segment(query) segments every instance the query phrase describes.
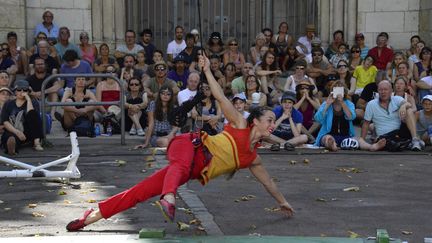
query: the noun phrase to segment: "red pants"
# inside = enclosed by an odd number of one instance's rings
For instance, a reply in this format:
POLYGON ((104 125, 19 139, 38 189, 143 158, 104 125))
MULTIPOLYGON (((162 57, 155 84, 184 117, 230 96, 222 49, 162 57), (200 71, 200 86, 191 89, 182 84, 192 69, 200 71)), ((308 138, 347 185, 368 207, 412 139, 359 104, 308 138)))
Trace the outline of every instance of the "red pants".
POLYGON ((168 193, 176 193, 178 187, 190 180, 198 177, 204 165, 204 155, 200 149, 196 150, 196 152, 192 143, 190 134, 184 134, 174 138, 168 147, 167 152, 167 157, 169 161, 169 165, 149 176, 136 185, 99 203, 99 208, 101 213, 104 218, 109 218, 118 213, 135 206, 138 203, 158 195, 164 195, 168 193), (193 163, 193 172, 191 169, 193 163))

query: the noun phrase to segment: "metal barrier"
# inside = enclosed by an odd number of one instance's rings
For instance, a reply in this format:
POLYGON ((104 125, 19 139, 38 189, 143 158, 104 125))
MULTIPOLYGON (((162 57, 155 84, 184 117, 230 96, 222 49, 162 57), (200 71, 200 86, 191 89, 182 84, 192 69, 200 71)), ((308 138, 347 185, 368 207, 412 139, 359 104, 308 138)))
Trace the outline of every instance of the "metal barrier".
POLYGON ((43 98, 41 101, 42 120, 43 132, 45 138, 46 132, 46 106, 88 106, 111 105, 119 105, 121 109, 121 119, 120 123, 121 131, 121 144, 125 146, 125 112, 124 114, 125 97, 124 82, 116 77, 114 77, 110 74, 55 74, 48 77, 43 81, 41 89, 41 96, 45 98, 46 85, 52 80, 59 78, 70 77, 75 78, 75 77, 98 78, 110 78, 115 80, 119 84, 120 88, 120 101, 92 102, 48 102, 43 98))

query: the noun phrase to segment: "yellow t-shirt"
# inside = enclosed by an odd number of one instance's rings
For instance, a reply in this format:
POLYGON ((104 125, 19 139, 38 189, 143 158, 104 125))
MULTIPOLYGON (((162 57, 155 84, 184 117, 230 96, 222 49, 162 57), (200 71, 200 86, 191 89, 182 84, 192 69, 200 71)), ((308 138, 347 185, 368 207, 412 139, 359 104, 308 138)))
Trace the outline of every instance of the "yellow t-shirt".
POLYGON ((366 71, 363 65, 360 65, 356 67, 354 73, 353 72, 353 77, 356 78, 356 89, 363 88, 368 84, 371 83, 375 82, 375 78, 377 74, 378 70, 377 70, 376 66, 372 65, 366 71))

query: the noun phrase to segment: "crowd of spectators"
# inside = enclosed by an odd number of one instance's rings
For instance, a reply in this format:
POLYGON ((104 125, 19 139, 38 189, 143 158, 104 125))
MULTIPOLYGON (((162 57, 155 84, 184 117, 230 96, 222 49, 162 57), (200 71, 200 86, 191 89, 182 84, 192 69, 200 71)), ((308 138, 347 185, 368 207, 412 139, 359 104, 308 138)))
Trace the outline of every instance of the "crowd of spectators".
POLYGON ((126 129, 130 135, 142 136, 144 143, 139 147, 166 146, 177 133, 194 131, 200 129, 212 135, 222 131, 224 117, 208 86, 199 82, 201 69, 197 66, 198 55, 204 54, 210 59, 212 72, 227 97, 231 99, 235 107, 246 117, 254 106, 272 106, 276 115, 276 129, 267 141, 273 150, 285 149, 290 150, 307 143, 334 151, 341 149, 362 149, 372 151, 383 150, 396 151, 404 149, 419 151, 432 142, 432 93, 431 50, 419 36, 412 36, 407 50, 395 50, 388 45, 389 35, 383 31, 376 37, 376 47, 365 46, 365 36, 360 33, 355 35, 354 45, 350 47, 345 40, 343 31, 338 30, 333 33, 333 40, 327 49, 322 47, 314 25, 310 24, 306 26, 304 35, 297 38, 289 33, 289 23, 281 22, 276 33, 270 28, 264 28, 256 37, 251 47, 241 51, 238 39, 223 36, 218 32, 213 32, 203 42, 199 42, 199 31, 194 29, 189 32, 181 26, 176 26, 174 39, 165 47, 152 44, 153 33, 151 29, 144 29, 139 35, 133 30, 126 30, 123 44, 117 44, 114 52, 105 42, 98 45, 92 44, 88 32, 82 32, 79 36, 80 43, 71 43, 69 29, 65 26, 59 27, 54 22, 54 14, 47 10, 43 15, 43 22, 36 26, 34 32, 34 44, 28 49, 17 45, 17 35, 13 32, 7 33, 7 40, 0 45, 0 95, 2 146, 9 155, 15 154, 20 144, 31 142, 36 150, 42 151, 40 130, 33 127, 41 124, 39 108, 41 99, 66 102, 119 101, 122 87, 126 90, 125 107, 95 106, 67 106, 49 109, 53 122, 60 122, 65 131, 73 129, 77 119, 87 119, 93 123, 102 123, 107 114, 124 108, 126 114, 126 129), (174 127, 166 120, 172 108, 194 97, 198 91, 202 92, 206 98, 190 112, 185 127, 174 127), (59 78, 47 84, 44 98, 41 92, 43 80, 52 74, 77 74, 76 78, 59 78), (105 73, 116 77, 123 81, 120 85, 111 78, 83 78, 78 74, 105 73), (17 75, 25 76, 25 80, 16 80, 17 75), (361 127, 361 132, 356 132, 355 126, 361 127))

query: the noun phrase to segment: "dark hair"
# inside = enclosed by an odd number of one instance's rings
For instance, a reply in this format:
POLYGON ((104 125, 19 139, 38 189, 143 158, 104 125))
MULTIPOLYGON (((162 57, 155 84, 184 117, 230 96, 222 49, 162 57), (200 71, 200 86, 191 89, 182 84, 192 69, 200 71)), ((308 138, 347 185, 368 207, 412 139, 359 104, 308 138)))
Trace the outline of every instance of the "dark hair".
POLYGON ((236 67, 234 63, 232 62, 227 63, 226 65, 224 65, 223 69, 224 67, 224 73, 225 71, 228 66, 232 66, 234 71, 236 70, 236 67))
POLYGON ((341 30, 335 30, 337 31, 333 32, 333 38, 334 40, 337 34, 341 34, 342 35, 342 39, 344 39, 344 32, 341 30))
POLYGON ((139 92, 143 92, 144 90, 144 88, 141 82, 139 77, 134 75, 134 76, 127 81, 128 86, 127 87, 127 91, 131 92, 129 91, 131 91, 130 87, 129 87, 132 80, 134 80, 138 81, 140 85, 139 92))
POLYGON ((174 93, 171 87, 167 85, 164 85, 159 89, 157 97, 155 101, 155 106, 154 115, 155 119, 159 121, 163 121, 165 116, 164 117, 163 106, 162 101, 160 97, 161 97, 161 92, 166 90, 170 92, 171 94, 171 98, 167 106, 167 110, 166 114, 168 114, 173 110, 174 106, 174 96, 173 98, 174 93))
POLYGON ((158 49, 154 50, 153 54, 156 53, 160 53, 162 56, 162 58, 164 54, 162 50, 158 49))
POLYGON ((267 70, 267 68, 272 71, 277 70, 278 68, 277 62, 276 60, 276 56, 272 51, 268 51, 263 55, 261 64, 260 65, 263 70, 267 70), (266 62, 266 59, 268 55, 272 55, 274 56, 274 60, 272 64, 270 65, 269 66, 266 62))
MULTIPOLYGON (((252 77, 256 78, 255 79, 255 82, 257 86, 255 91, 258 92, 259 92, 261 86, 260 82, 257 77, 256 75, 248 75, 245 80, 246 80, 245 83, 246 81, 246 86, 247 86, 247 80, 252 77)), ((250 98, 248 96, 248 92, 246 92, 245 93, 246 98, 250 98)), ((246 87, 246 91, 247 91, 247 87, 246 87)))
POLYGON ((128 33, 133 33, 136 38, 136 32, 134 30, 130 29, 129 29, 125 31, 125 35, 128 33))
POLYGON ((350 49, 350 51, 356 50, 360 50, 361 52, 361 50, 360 46, 356 45, 353 45, 350 49))
POLYGON ((140 34, 141 38, 142 37, 146 34, 148 34, 152 36, 153 36, 152 30, 148 28, 144 29, 140 34))
POLYGON ((223 40, 222 42, 222 38, 218 38, 218 42, 216 43, 217 44, 213 43, 212 39, 214 38, 210 37, 209 38, 207 42, 207 45, 210 47, 214 45, 217 45, 223 47, 224 45, 223 40))
POLYGON ((365 56, 364 60, 366 60, 369 56, 373 61, 374 62, 375 62, 375 58, 372 56, 368 54, 368 55, 365 56))
POLYGON ((385 37, 388 41, 389 37, 389 36, 387 32, 382 32, 378 34, 377 39, 380 37, 385 37))
POLYGON ((12 31, 13 32, 8 32, 7 35, 7 39, 11 38, 9 37, 13 37, 17 38, 17 34, 16 33, 12 31))
POLYGON ((419 56, 420 60, 424 60, 423 59, 424 52, 427 52, 432 53, 432 52, 431 48, 430 48, 426 46, 424 47, 423 47, 421 51, 419 56))
POLYGON ((187 33, 185 37, 185 40, 190 39, 195 39, 195 36, 191 33, 187 33))
POLYGON ((78 59, 79 59, 78 53, 74 50, 70 49, 71 50, 66 50, 66 52, 64 54, 62 59, 66 62, 74 61, 78 59))
POLYGON ((6 50, 7 48, 7 57, 11 57, 10 47, 8 43, 4 42, 5 43, 1 43, 0 46, 2 48, 4 47, 2 46, 7 46, 6 50))
POLYGON ((403 64, 403 65, 407 65, 406 66, 409 70, 409 63, 407 61, 404 61, 400 62, 397 66, 398 69, 399 67, 399 66, 403 64))
POLYGON ((344 43, 340 43, 342 44, 339 44, 338 48, 340 48, 341 46, 345 46, 343 47, 348 48, 348 45, 344 43))
POLYGON ((322 48, 318 47, 313 47, 311 51, 311 53, 318 52, 322 55, 324 54, 324 50, 323 52, 322 48))
POLYGON ((271 33, 273 36, 273 32, 272 29, 271 29, 267 27, 265 28, 264 28, 260 31, 263 33, 266 31, 272 32, 271 33))
POLYGON ((109 51, 109 47, 107 43, 101 43, 101 45, 99 47, 99 55, 103 46, 107 47, 109 51))
MULTIPOLYGON (((288 29, 289 27, 288 23, 284 21, 285 22, 281 22, 278 27, 278 31, 281 27, 281 26, 285 24, 287 27, 288 29)), ((279 34, 279 31, 278 32, 279 34)))
POLYGON ((126 53, 124 57, 123 58, 124 61, 127 57, 132 57, 134 61, 134 63, 136 63, 136 59, 134 55, 129 53, 127 55, 126 53))
POLYGON ((410 42, 415 38, 419 39, 420 42, 421 39, 419 35, 414 35, 410 38, 410 42))
POLYGON ((175 27, 175 31, 180 28, 180 30, 181 28, 183 32, 184 31, 184 27, 180 25, 178 25, 175 27))
POLYGON ((250 113, 247 119, 248 126, 252 125, 254 119, 258 119, 262 116, 263 116, 266 111, 271 111, 273 112, 272 108, 265 106, 256 106, 256 107, 249 109, 249 113, 250 113))

